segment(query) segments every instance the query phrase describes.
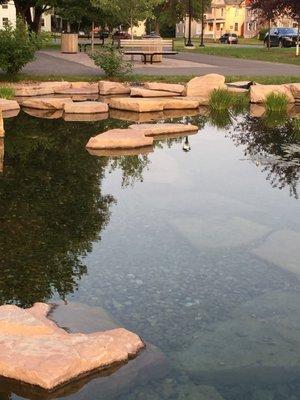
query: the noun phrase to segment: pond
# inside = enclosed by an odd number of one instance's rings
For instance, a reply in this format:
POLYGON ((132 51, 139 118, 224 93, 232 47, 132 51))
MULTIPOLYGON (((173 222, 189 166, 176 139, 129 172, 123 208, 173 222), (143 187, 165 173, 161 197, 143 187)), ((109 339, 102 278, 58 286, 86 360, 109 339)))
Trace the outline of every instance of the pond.
POLYGON ((140 356, 112 375, 91 377, 88 381, 72 384, 57 393, 40 395, 8 382, 0 383, 0 399, 20 399, 67 398, 71 400, 165 400, 295 400, 300 399, 300 211, 299 202, 300 152, 300 126, 295 119, 255 118, 246 113, 239 115, 204 115, 184 116, 173 120, 199 125, 199 134, 156 142, 152 152, 128 156, 98 157, 87 152, 85 146, 89 137, 114 127, 126 127, 133 122, 114 118, 90 123, 37 118, 21 112, 18 116, 5 120, 4 164, 0 179, 1 251, 0 278, 0 302, 27 307, 38 301, 53 302, 61 300, 103 310, 122 326, 139 334, 146 342, 153 353, 140 368, 134 367, 140 356))

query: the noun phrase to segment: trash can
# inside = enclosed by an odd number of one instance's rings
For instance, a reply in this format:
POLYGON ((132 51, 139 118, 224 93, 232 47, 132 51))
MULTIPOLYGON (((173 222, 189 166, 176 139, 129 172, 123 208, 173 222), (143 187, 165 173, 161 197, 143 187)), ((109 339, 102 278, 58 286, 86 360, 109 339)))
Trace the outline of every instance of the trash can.
MULTIPOLYGON (((162 43, 162 38, 158 37, 157 38, 149 37, 145 37, 144 35, 144 39, 147 39, 147 42, 149 42, 149 46, 148 43, 143 46, 142 50, 145 51, 162 52, 163 48, 162 43)), ((154 56, 153 57, 153 62, 162 62, 162 55, 156 55, 154 56)), ((150 56, 146 56, 147 61, 150 61, 150 56)))
POLYGON ((61 36, 61 52, 64 53, 77 53, 78 51, 78 34, 70 33, 63 33, 61 36))

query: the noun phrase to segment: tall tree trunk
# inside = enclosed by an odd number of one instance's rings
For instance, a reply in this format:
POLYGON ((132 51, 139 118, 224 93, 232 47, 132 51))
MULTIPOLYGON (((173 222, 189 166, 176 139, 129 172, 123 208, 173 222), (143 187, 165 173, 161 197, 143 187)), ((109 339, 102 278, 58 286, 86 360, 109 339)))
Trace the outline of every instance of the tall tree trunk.
POLYGON ((298 33, 297 37, 296 50, 296 55, 298 58, 299 54, 300 38, 300 17, 298 20, 298 33))
POLYGON ((268 51, 270 50, 271 44, 271 19, 269 19, 269 27, 268 42, 268 51))
POLYGON ((132 10, 131 10, 130 25, 131 29, 130 27, 131 31, 131 38, 133 41, 134 36, 133 38, 133 21, 132 10))

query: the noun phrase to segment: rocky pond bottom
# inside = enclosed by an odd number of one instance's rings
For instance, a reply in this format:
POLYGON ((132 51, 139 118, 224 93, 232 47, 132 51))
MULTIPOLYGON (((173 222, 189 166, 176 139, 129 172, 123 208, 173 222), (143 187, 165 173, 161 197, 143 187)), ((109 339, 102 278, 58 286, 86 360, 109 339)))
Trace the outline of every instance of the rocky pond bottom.
POLYGON ((124 129, 137 122, 124 112, 102 121, 80 122, 37 118, 22 111, 18 116, 4 119, 5 137, 1 143, 0 206, 1 223, 0 238, 0 304, 11 304, 27 309, 37 302, 57 304, 48 316, 70 335, 85 334, 122 327, 141 336, 147 348, 127 364, 94 373, 49 392, 8 379, 0 378, 0 399, 141 400, 298 400, 300 391, 300 246, 299 178, 300 174, 300 127, 298 118, 261 117, 229 114, 194 113, 181 116, 156 115, 156 121, 190 124, 200 127, 198 133, 170 138, 166 135, 153 142, 153 149, 139 153, 107 154, 89 152, 84 148, 90 138, 111 129, 124 129))

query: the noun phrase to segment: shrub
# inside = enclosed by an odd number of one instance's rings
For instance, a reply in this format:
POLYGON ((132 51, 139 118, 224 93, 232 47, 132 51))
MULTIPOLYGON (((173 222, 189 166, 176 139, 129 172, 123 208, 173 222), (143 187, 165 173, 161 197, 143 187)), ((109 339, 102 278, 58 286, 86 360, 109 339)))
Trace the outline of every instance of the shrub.
POLYGON ((263 41, 264 40, 266 35, 269 30, 268 28, 262 28, 261 30, 260 28, 259 35, 259 40, 263 41))
POLYGON ((14 90, 12 88, 6 87, 0 87, 0 98, 4 99, 8 99, 9 100, 13 98, 14 96, 14 90))
POLYGON ((116 48, 116 47, 111 45, 107 45, 102 47, 101 49, 94 53, 89 55, 98 67, 102 68, 105 73, 106 77, 122 77, 132 72, 132 62, 124 60, 124 56, 121 50, 116 48))
POLYGON ((4 72, 12 74, 19 72, 26 64, 34 59, 35 51, 42 46, 42 39, 35 34, 29 32, 25 22, 19 18, 16 23, 16 29, 10 23, 0 31, 0 67, 4 72))
POLYGON ((273 112, 284 113, 287 111, 288 101, 288 100, 285 94, 277 93, 272 93, 267 96, 265 103, 265 106, 267 110, 267 112, 273 112))

